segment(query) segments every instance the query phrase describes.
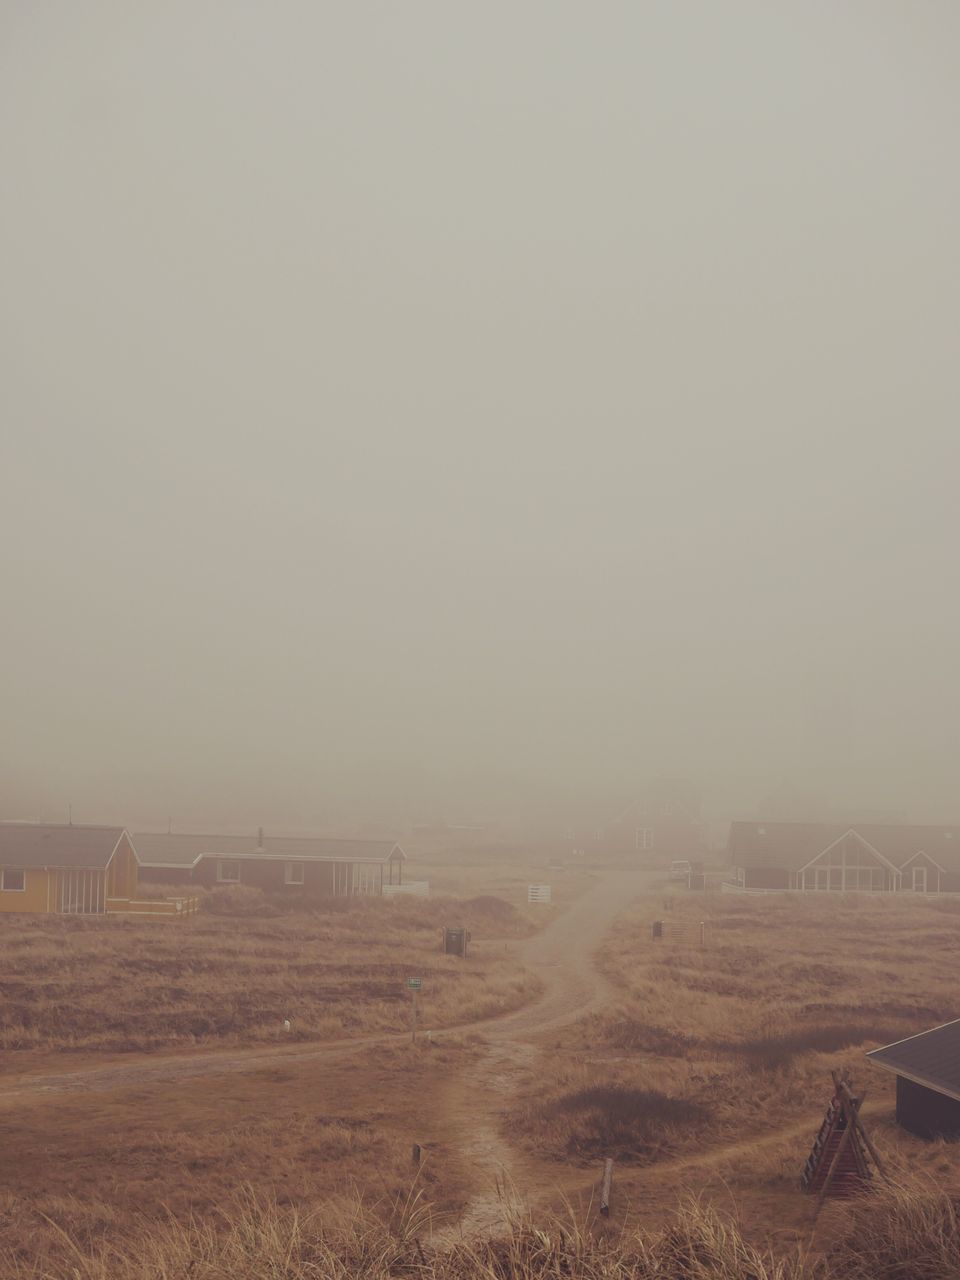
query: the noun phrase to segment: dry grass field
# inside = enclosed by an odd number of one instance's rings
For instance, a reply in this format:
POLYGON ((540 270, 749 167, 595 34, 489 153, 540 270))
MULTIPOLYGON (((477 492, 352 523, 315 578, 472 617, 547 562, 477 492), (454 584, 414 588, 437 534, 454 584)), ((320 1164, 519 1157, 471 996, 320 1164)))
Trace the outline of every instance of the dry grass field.
POLYGON ((407 976, 423 977, 422 1007, 426 1025, 440 1026, 490 1016, 523 1003, 536 990, 517 965, 508 944, 532 931, 532 922, 508 903, 488 894, 465 900, 429 898, 330 900, 306 911, 278 915, 258 914, 257 899, 231 893, 222 907, 242 914, 201 913, 181 920, 158 921, 17 916, 5 917, 0 937, 0 1069, 23 1071, 25 1051, 135 1052, 277 1041, 285 1018, 292 1022, 287 1041, 329 1040, 370 1031, 400 1031, 409 1021, 410 997, 403 984, 407 976), (445 924, 466 926, 474 935, 465 960, 440 954, 439 929, 445 924))
POLYGON ((797 1178, 831 1093, 830 1069, 842 1068, 868 1096, 864 1114, 896 1177, 931 1176, 935 1185, 960 1192, 960 1169, 952 1147, 913 1140, 893 1123, 893 1078, 868 1064, 863 1052, 960 1015, 956 975, 960 952, 960 900, 786 894, 761 898, 680 893, 644 895, 616 924, 600 954, 601 967, 618 992, 615 1004, 579 1024, 572 1035, 550 1042, 526 1076, 508 1121, 513 1138, 562 1169, 593 1167, 602 1155, 617 1158, 622 1201, 634 1213, 667 1212, 686 1191, 711 1189, 723 1204, 735 1199, 751 1234, 788 1246, 810 1230, 811 1202, 797 1191, 797 1178), (705 946, 651 938, 656 920, 705 922, 705 946))
POLYGON ((542 943, 533 922, 550 920, 593 881, 586 870, 551 875, 559 906, 526 910, 525 888, 537 866, 471 852, 424 873, 438 889, 461 889, 462 898, 328 904, 290 915, 202 915, 174 924, 5 921, 0 944, 6 994, 4 1034, 36 1033, 0 1055, 14 1088, 0 1091, 0 1274, 16 1280, 230 1280, 377 1277, 624 1280, 933 1280, 960 1275, 957 1159, 951 1147, 914 1141, 892 1124, 892 1081, 863 1060, 864 1049, 957 1015, 953 977, 960 947, 960 902, 858 897, 742 897, 646 891, 615 920, 597 959, 612 988, 588 1016, 535 1033, 518 1056, 490 1052, 476 1033, 370 1041, 313 1057, 312 1044, 405 1027, 409 1005, 402 978, 415 971, 425 979, 425 1022, 437 1028, 513 1007, 535 995, 536 981, 522 970, 518 948, 542 943), (867 1091, 866 1122, 901 1186, 852 1205, 827 1207, 813 1233, 812 1201, 797 1190, 797 1177, 830 1094, 829 1069, 840 1065, 867 1091), (465 1119, 450 1110, 457 1080, 471 1081, 463 1106, 502 1112, 502 1137, 539 1201, 533 1214, 459 1244, 449 1229, 482 1185, 463 1141, 465 1119), (136 1064, 233 1046, 238 1054, 278 1040, 281 1017, 289 1015, 305 1050, 190 1077, 136 1076, 136 1064), (22 1091, 33 1063, 110 1060, 122 1051, 133 1066, 111 1084, 22 1091), (600 1157, 616 1156, 615 1216, 600 1224, 590 1201, 600 1157), (705 947, 650 938, 655 918, 706 923, 705 947), (475 938, 468 962, 439 955, 439 924, 467 924, 475 938), (426 1162, 414 1175, 409 1148, 423 1142, 426 1162), (562 1188, 570 1208, 548 1207, 551 1186, 562 1188))
POLYGON ((546 1079, 541 1071, 517 1118, 532 1143, 561 1159, 594 1158, 601 1149, 638 1165, 767 1128, 772 1114, 786 1123, 825 1103, 830 1067, 848 1067, 860 1083, 882 1092, 886 1079, 863 1060, 863 1050, 910 1034, 960 1014, 955 974, 960 955, 960 901, 787 895, 764 897, 647 894, 614 927, 600 955, 601 968, 619 992, 618 1004, 580 1025, 575 1043, 551 1045, 546 1079), (652 921, 658 917, 672 923, 705 921, 705 944, 652 939, 652 921))

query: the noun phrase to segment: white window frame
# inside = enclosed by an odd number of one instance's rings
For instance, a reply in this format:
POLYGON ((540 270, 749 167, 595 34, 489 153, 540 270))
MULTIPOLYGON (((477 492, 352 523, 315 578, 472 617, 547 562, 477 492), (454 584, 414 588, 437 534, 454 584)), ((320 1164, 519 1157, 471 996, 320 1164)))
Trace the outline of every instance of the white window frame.
POLYGON ((649 827, 637 827, 635 830, 635 846, 637 850, 650 850, 653 846, 653 828, 649 827))
POLYGON ((4 892, 25 892, 26 886, 26 872, 24 868, 3 867, 0 876, 0 888, 4 892), (7 877, 8 873, 20 874, 21 882, 19 886, 12 886, 7 884, 7 877))
POLYGON ((296 886, 303 886, 305 881, 305 864, 302 862, 287 862, 284 866, 284 881, 285 885, 296 886))
POLYGON ((241 873, 240 862, 235 859, 218 859, 217 866, 217 882, 224 884, 237 884, 241 883, 241 873), (224 866, 236 867, 236 877, 232 877, 224 875, 224 866))

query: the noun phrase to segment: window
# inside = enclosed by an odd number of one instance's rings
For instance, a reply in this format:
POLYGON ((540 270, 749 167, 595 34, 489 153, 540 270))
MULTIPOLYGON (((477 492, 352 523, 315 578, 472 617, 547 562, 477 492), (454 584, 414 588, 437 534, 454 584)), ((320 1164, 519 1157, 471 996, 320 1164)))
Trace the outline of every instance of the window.
POLYGON ((3 868, 2 875, 2 891, 25 891, 25 871, 21 869, 3 868))
POLYGON ((285 864, 284 879, 285 884, 290 885, 304 885, 304 864, 299 862, 289 862, 285 864))
POLYGON ((637 827, 635 834, 635 841, 637 850, 647 850, 652 848, 653 840, 653 830, 649 827, 637 827))
POLYGON ((217 865, 217 880, 222 883, 239 883, 241 878, 240 875, 240 863, 235 860, 228 861, 220 860, 217 865))

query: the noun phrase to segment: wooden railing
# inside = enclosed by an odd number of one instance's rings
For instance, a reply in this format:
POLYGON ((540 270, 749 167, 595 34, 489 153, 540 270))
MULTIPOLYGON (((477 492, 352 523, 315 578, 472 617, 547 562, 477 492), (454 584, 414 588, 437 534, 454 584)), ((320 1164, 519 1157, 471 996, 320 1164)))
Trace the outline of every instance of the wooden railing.
POLYGON ((199 897, 178 897, 166 899, 137 899, 107 898, 106 909, 107 913, 172 918, 182 917, 196 913, 199 908, 199 897))

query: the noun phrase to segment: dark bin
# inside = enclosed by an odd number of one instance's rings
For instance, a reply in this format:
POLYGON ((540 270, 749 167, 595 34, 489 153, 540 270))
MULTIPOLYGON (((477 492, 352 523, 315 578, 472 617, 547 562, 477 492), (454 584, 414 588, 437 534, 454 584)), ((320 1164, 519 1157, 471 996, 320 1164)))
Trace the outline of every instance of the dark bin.
POLYGON ((467 949, 468 933, 464 928, 444 928, 443 949, 445 954, 450 954, 465 957, 467 949))

